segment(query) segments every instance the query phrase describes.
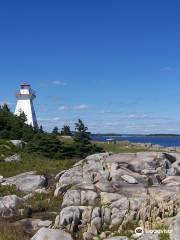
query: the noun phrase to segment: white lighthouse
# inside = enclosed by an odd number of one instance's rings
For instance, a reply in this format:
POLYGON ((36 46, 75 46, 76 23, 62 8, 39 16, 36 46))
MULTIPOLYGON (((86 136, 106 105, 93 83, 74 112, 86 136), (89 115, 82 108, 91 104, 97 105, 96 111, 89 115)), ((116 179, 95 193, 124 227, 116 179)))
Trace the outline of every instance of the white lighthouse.
POLYGON ((17 94, 16 92, 17 103, 15 111, 15 114, 19 116, 23 111, 26 116, 28 125, 32 125, 34 127, 38 127, 36 116, 34 108, 33 103, 34 98, 36 98, 36 94, 34 90, 32 90, 30 85, 26 83, 24 83, 20 85, 20 90, 17 94))

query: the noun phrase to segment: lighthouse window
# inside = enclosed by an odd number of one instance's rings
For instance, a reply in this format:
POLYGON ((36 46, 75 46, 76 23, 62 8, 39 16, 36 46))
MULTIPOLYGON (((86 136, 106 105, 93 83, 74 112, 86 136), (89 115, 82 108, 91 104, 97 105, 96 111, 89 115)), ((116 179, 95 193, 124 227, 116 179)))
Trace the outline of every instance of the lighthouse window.
POLYGON ((21 86, 21 89, 29 89, 29 86, 21 86))

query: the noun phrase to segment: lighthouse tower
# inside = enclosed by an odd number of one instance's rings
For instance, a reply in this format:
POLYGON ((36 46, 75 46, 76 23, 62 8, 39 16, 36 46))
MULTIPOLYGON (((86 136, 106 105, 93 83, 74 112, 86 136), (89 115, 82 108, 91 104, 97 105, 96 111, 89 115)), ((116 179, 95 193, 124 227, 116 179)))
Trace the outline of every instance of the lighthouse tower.
POLYGON ((30 85, 26 83, 24 83, 20 85, 20 90, 17 94, 16 92, 17 103, 15 111, 15 114, 19 116, 23 111, 26 116, 28 125, 33 125, 31 126, 36 127, 38 126, 35 112, 33 104, 33 100, 36 98, 36 94, 34 90, 32 90, 30 85))

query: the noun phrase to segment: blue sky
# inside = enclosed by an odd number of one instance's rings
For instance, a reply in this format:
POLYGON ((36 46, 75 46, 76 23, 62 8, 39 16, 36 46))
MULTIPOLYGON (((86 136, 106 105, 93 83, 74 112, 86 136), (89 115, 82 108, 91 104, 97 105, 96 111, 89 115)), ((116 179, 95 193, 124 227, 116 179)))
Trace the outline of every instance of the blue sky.
POLYGON ((180 1, 154 0, 149 1, 139 0, 93 0, 89 1, 79 0, 49 1, 45 0, 19 1, 8 0, 0 2, 0 102, 8 102, 14 111, 16 101, 14 94, 21 82, 28 81, 37 92, 37 98, 35 102, 35 106, 39 123, 49 130, 56 125, 61 128, 64 123, 72 126, 79 117, 86 123, 92 132, 144 133, 180 133, 180 13, 180 1))

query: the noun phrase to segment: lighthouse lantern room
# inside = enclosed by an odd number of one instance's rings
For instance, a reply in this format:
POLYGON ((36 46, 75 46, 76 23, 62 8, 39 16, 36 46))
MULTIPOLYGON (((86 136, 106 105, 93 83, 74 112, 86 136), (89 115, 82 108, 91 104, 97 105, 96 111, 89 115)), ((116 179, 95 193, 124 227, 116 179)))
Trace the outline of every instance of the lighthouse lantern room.
POLYGON ((36 128, 38 126, 35 112, 33 104, 33 100, 36 98, 36 94, 34 90, 33 90, 29 84, 25 83, 24 83, 20 85, 20 90, 17 94, 16 92, 17 103, 15 111, 15 114, 19 116, 23 111, 26 116, 28 126, 29 125, 31 125, 36 128))

